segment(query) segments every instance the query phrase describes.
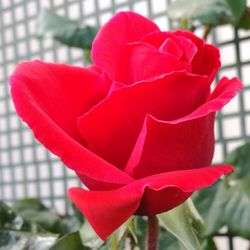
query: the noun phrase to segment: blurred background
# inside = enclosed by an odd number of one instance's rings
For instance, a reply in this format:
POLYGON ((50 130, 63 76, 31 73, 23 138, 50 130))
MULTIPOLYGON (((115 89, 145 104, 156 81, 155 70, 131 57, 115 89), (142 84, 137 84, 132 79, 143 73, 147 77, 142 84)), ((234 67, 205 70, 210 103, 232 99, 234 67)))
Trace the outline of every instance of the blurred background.
MULTIPOLYGON (((171 3, 166 0, 0 0, 0 199, 9 205, 20 199, 30 197, 40 198, 46 206, 54 208, 61 214, 70 213, 71 207, 66 196, 67 188, 81 185, 73 172, 62 166, 60 161, 35 140, 29 128, 17 117, 9 94, 8 77, 12 72, 16 64, 24 60, 40 59, 44 61, 66 63, 77 65, 84 65, 89 64, 89 44, 83 47, 70 44, 66 45, 64 40, 54 34, 54 30, 50 27, 50 23, 44 24, 48 17, 52 20, 58 18, 56 14, 75 21, 70 24, 82 27, 90 26, 94 29, 85 31, 87 35, 93 36, 95 30, 107 21, 114 13, 124 10, 133 10, 154 20, 162 30, 168 30, 183 24, 175 11, 167 12, 171 3), (50 11, 41 13, 44 8, 50 11), (46 27, 52 32, 47 32, 46 27)), ((200 36, 207 36, 208 41, 220 47, 222 66, 217 78, 225 75, 229 77, 238 76, 244 83, 244 90, 225 107, 222 112, 218 114, 215 127, 216 143, 214 163, 223 163, 227 155, 239 146, 249 141, 250 135, 250 30, 236 27, 231 22, 221 25, 199 22, 195 19, 185 27, 194 29, 193 25, 198 24, 194 31, 200 36)), ((249 241, 236 237, 232 240, 225 236, 216 241, 221 250, 232 248, 232 243, 235 250, 248 249, 249 241)))

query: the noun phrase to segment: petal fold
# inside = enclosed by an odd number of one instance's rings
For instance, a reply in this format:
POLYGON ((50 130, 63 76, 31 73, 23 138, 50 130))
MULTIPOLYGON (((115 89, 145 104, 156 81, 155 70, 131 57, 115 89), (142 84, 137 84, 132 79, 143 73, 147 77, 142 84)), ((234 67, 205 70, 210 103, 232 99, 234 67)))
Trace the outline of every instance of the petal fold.
POLYGON ((141 81, 156 77, 160 77, 162 75, 172 72, 177 71, 181 71, 186 70, 189 66, 188 62, 180 61, 178 57, 167 51, 162 52, 157 49, 151 45, 146 43, 131 43, 126 45, 125 50, 126 48, 126 65, 123 69, 122 68, 123 72, 117 80, 123 82, 127 84, 132 84, 141 81))
POLYGON ((125 169, 127 173, 137 179, 154 174, 170 171, 179 170, 183 167, 190 168, 198 168, 202 166, 210 164, 213 156, 214 146, 214 114, 233 98, 242 87, 241 82, 236 78, 231 79, 223 78, 219 82, 213 92, 205 103, 201 105, 191 113, 176 120, 170 121, 156 119, 152 116, 148 115, 144 122, 144 125, 138 137, 129 160, 125 169))
POLYGON ((175 72, 154 80, 142 82, 123 88, 119 88, 111 93, 108 97, 83 116, 79 118, 79 129, 83 138, 86 140, 89 149, 114 165, 122 169, 125 167, 141 129, 146 115, 151 114, 159 119, 168 120, 173 120, 186 115, 194 110, 205 101, 209 92, 209 86, 206 78, 201 76, 194 75, 189 75, 184 72, 175 72))
POLYGON ((177 171, 151 176, 131 183, 125 186, 115 190, 103 191, 88 191, 81 188, 71 188, 68 192, 70 198, 77 207, 86 217, 98 235, 104 240, 131 216, 134 214, 143 215, 151 215, 167 211, 177 206, 186 200, 194 191, 210 186, 223 174, 227 174, 233 170, 233 166, 222 165, 219 165, 190 170, 177 171))
POLYGON ((120 12, 108 21, 99 31, 93 43, 92 50, 92 58, 95 64, 102 68, 109 76, 113 81, 117 81, 119 78, 120 70, 126 66, 124 61, 124 57, 126 57, 123 47, 126 43, 139 41, 145 35, 155 31, 159 31, 159 29, 155 23, 148 19, 140 15, 130 11, 125 12, 120 12))
POLYGON ((79 134, 77 126, 77 117, 83 114, 106 96, 109 90, 109 84, 105 81, 97 74, 85 68, 68 66, 63 64, 44 63, 39 61, 21 63, 10 78, 11 92, 16 110, 19 115, 32 129, 36 138, 47 148, 56 155, 59 156, 64 163, 79 174, 100 181, 100 183, 109 183, 111 187, 129 183, 132 179, 131 177, 89 151, 86 147, 86 143, 79 134))
POLYGON ((157 120, 151 116, 147 116, 145 120, 144 126, 138 138, 125 170, 130 175, 134 177, 132 178, 138 179, 155 174, 171 171, 198 168, 204 166, 210 165, 213 156, 214 148, 214 113, 200 118, 174 124, 157 120))

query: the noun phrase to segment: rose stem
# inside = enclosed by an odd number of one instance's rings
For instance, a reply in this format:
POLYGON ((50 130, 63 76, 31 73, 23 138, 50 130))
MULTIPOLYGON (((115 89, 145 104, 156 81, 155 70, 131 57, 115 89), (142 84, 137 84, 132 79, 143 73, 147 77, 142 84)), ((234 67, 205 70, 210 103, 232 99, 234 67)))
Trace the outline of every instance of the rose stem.
POLYGON ((159 226, 158 219, 155 215, 153 216, 148 216, 147 234, 147 250, 157 250, 158 246, 158 242, 159 226))
POLYGON ((210 32, 212 28, 211 26, 205 26, 204 28, 204 32, 202 38, 206 41, 210 32))

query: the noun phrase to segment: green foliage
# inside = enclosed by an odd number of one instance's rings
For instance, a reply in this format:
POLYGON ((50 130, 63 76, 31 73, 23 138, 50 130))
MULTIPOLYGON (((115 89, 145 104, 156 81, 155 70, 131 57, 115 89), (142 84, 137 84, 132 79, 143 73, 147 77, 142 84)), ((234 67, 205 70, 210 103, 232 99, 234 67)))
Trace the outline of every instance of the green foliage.
POLYGON ((230 11, 231 15, 230 20, 229 18, 229 23, 237 24, 242 16, 243 16, 246 6, 246 0, 236 0, 238 1, 232 0, 224 0, 226 3, 230 11))
POLYGON ((250 29, 250 9, 248 6, 245 10, 245 11, 238 24, 237 23, 237 27, 245 29, 250 29))
POLYGON ((42 204, 40 200, 36 199, 22 199, 13 204, 13 209, 16 211, 26 220, 30 221, 30 222, 39 226, 45 230, 54 233, 58 234, 63 235, 70 232, 75 231, 79 229, 80 225, 79 221, 77 220, 75 216, 73 217, 68 216, 63 218, 58 215, 55 211, 46 207, 42 204))
POLYGON ((103 242, 97 235, 94 231, 93 229, 87 221, 85 221, 83 225, 81 227, 79 231, 80 237, 82 242, 85 246, 90 248, 91 249, 97 249, 101 247, 103 243, 103 242))
POLYGON ((165 229, 176 237, 183 245, 187 250, 197 249, 197 250, 201 249, 201 246, 196 234, 192 226, 188 210, 190 209, 188 205, 188 203, 185 203, 181 205, 172 210, 165 213, 161 214, 158 216, 160 220, 161 224, 165 229))
POLYGON ((187 28, 193 26, 195 26, 195 22, 199 21, 198 22, 206 26, 215 26, 229 23, 239 27, 245 28, 249 27, 241 20, 246 10, 246 1, 244 0, 191 0, 177 0, 171 4, 168 10, 168 14, 170 18, 174 20, 178 20, 183 28, 187 28), (185 26, 182 26, 184 22, 185 26))
POLYGON ((80 21, 71 20, 67 18, 57 15, 51 11, 46 9, 43 9, 38 17, 37 22, 37 35, 42 38, 45 37, 50 37, 68 46, 80 48, 85 50, 85 56, 87 61, 91 63, 90 52, 90 48, 91 50, 93 40, 98 30, 98 27, 89 26, 85 26, 81 25, 80 21))
POLYGON ((47 232, 42 228, 35 224, 25 219, 19 214, 2 202, 0 202, 0 249, 8 250, 9 249, 24 250, 28 249, 33 250, 48 250, 55 242, 59 235, 47 232))
POLYGON ((231 164, 235 166, 235 172, 225 180, 218 181, 216 185, 200 191, 198 195, 195 198, 195 202, 196 206, 206 222, 206 229, 203 235, 214 235, 222 226, 227 226, 229 234, 245 238, 249 240, 250 238, 250 185, 249 187, 250 179, 250 144, 248 143, 238 148, 229 155, 226 160, 228 164, 231 164))
POLYGON ((9 250, 13 249, 18 250, 49 250, 52 245, 54 244, 57 237, 56 235, 47 234, 35 233, 20 231, 14 231, 10 230, 6 231, 1 231, 0 229, 0 249, 9 250))
POLYGON ((246 175, 250 175, 250 143, 247 143, 241 146, 236 149, 226 157, 226 163, 234 166, 234 172, 231 177, 234 179, 239 179, 244 178, 246 175))
POLYGON ((131 231, 133 235, 133 239, 135 240, 135 244, 142 249, 146 249, 146 238, 147 222, 145 218, 139 216, 134 218, 134 223, 131 231))
POLYGON ((51 250, 70 250, 89 250, 90 248, 83 246, 81 239, 81 238, 78 231, 76 232, 70 233, 64 236, 57 241, 50 249, 51 250))
POLYGON ((43 9, 40 14, 38 18, 37 25, 38 29, 37 34, 41 37, 51 37, 67 45, 72 47, 76 47, 84 49, 90 49, 92 45, 92 42, 96 34, 98 29, 97 27, 83 26, 77 21, 71 20, 61 16, 57 15, 49 10, 43 9))
MULTIPOLYGON (((147 222, 146 218, 137 216, 132 218, 125 223, 118 229, 104 242, 98 237, 89 224, 83 217, 79 215, 79 211, 75 207, 74 212, 79 216, 67 216, 61 217, 52 210, 47 208, 37 199, 23 199, 14 204, 14 210, 2 203, 0 207, 0 246, 7 247, 3 249, 11 249, 11 247, 18 245, 17 249, 23 250, 27 249, 34 250, 54 250, 79 249, 88 250, 92 249, 101 250, 124 250, 126 242, 130 242, 131 246, 136 246, 140 249, 145 249, 147 222), (68 229, 62 231, 63 225, 68 229), (41 218, 38 217, 41 212, 41 218), (48 222, 51 217, 51 223, 48 222)), ((192 249, 191 246, 196 247, 198 250, 196 243, 199 244, 197 239, 198 231, 202 228, 200 218, 188 203, 159 216, 161 220, 159 239, 159 250, 182 250, 183 246, 178 239, 182 238, 182 241, 187 248, 185 249, 192 249)), ((206 248, 210 250, 213 248, 206 248)))

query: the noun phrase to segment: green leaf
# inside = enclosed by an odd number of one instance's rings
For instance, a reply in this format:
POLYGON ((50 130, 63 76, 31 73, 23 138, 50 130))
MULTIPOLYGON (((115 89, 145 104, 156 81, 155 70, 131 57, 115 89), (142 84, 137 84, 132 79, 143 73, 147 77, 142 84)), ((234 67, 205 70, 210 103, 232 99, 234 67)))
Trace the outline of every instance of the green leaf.
POLYGON ((57 235, 49 234, 40 234, 31 233, 20 231, 11 231, 13 230, 4 231, 0 230, 0 249, 5 250, 28 250, 26 249, 33 250, 49 250, 49 249, 55 242, 57 238, 57 235))
POLYGON ((71 203, 72 211, 73 209, 74 214, 81 223, 84 223, 85 219, 83 215, 73 203, 71 203))
POLYGON ((211 209, 209 215, 207 219, 208 230, 208 234, 215 233, 219 228, 223 226, 227 226, 230 233, 234 235, 239 236, 250 239, 250 226, 249 228, 250 220, 250 190, 249 183, 250 179, 249 176, 246 180, 238 182, 235 186, 225 187, 221 186, 219 191, 213 203, 215 205, 211 209))
MULTIPOLYGON (((135 246, 141 249, 146 249, 147 226, 147 221, 144 217, 140 216, 135 216, 133 222, 133 226, 131 230, 133 234, 133 239, 135 239, 135 244, 133 244, 134 248, 135 246)), ((160 250, 183 250, 182 246, 175 236, 174 236, 161 226, 160 227, 159 231, 158 248, 160 250)))
POLYGON ((170 233, 161 227, 160 230, 159 234, 158 249, 161 250, 181 250, 183 249, 182 244, 178 241, 176 237, 175 237, 170 233))
POLYGON ((228 5, 231 12, 232 18, 231 16, 231 20, 233 23, 237 23, 243 15, 246 8, 246 0, 236 0, 238 1, 232 0, 225 0, 228 5))
POLYGON ((86 250, 90 248, 83 246, 81 239, 81 238, 78 231, 66 235, 59 239, 50 249, 51 250, 86 250))
POLYGON ((224 211, 224 207, 225 207, 228 201, 227 187, 224 185, 220 185, 217 190, 215 194, 210 194, 210 196, 214 197, 214 198, 211 203, 206 209, 208 212, 207 217, 202 217, 205 219, 207 227, 206 231, 206 235, 214 235, 221 227, 225 225, 225 221, 223 215, 224 211))
POLYGON ((186 202, 187 207, 186 205, 188 216, 189 216, 191 220, 191 224, 197 236, 201 236, 205 230, 205 225, 203 219, 196 208, 191 198, 189 198, 186 202))
POLYGON ((74 216, 66 216, 62 218, 61 217, 60 224, 58 227, 58 234, 59 232, 62 236, 63 235, 77 231, 80 229, 81 225, 80 221, 74 216))
POLYGON ((0 203, 0 229, 21 230, 24 224, 24 219, 18 214, 17 214, 9 207, 4 203, 1 200, 0 203))
POLYGON ((237 25, 238 28, 249 29, 250 29, 250 9, 248 6, 245 10, 244 14, 239 21, 237 25))
POLYGON ((0 202, 0 249, 9 250, 7 249, 24 250, 48 250, 51 245, 55 242, 59 235, 48 233, 44 230, 35 224, 33 224, 26 220, 19 214, 11 208, 2 202, 0 202))
POLYGON ((88 222, 89 221, 85 221, 81 228, 80 228, 79 232, 81 240, 84 246, 89 247, 91 249, 97 249, 101 247, 104 242, 99 238, 91 226, 88 222))
POLYGON ((202 250, 217 250, 216 244, 215 243, 212 237, 208 238, 210 237, 206 238, 205 238, 202 243, 202 250))
POLYGON ((69 216, 61 217, 52 209, 50 209, 43 205, 39 199, 32 199, 23 199, 18 201, 13 204, 13 209, 21 215, 25 220, 37 225, 49 232, 50 232, 62 235, 79 230, 80 226, 80 221, 74 216, 69 216))
POLYGON ((57 215, 55 211, 44 206, 39 199, 23 199, 14 203, 13 208, 16 211, 26 220, 36 224, 40 226, 46 230, 47 231, 61 234, 61 218, 57 215))
POLYGON ((187 250, 191 250, 195 249, 197 250, 201 249, 201 247, 190 221, 190 216, 189 218, 188 211, 189 209, 187 203, 185 203, 165 213, 158 215, 161 225, 178 239, 183 245, 187 250))
POLYGON ((40 232, 45 233, 46 231, 38 225, 32 223, 26 220, 18 213, 4 203, 0 201, 0 230, 19 230, 27 232, 33 232, 35 233, 40 232))
POLYGON ((250 185, 249 187, 250 180, 250 176, 249 176, 243 180, 239 182, 238 182, 236 186, 229 187, 227 191, 227 197, 229 197, 228 202, 227 202, 225 207, 224 208, 224 219, 225 223, 228 227, 230 233, 234 235, 240 236, 245 238, 250 239, 250 226, 249 228, 250 222, 250 185))
POLYGON ((136 237, 136 242, 135 242, 137 246, 141 249, 146 249, 146 240, 147 226, 147 222, 144 218, 140 216, 136 216, 134 220, 134 228, 131 228, 131 229, 133 233, 134 237, 136 237))
POLYGON ((203 25, 214 26, 221 24, 230 23, 237 23, 242 16, 245 10, 245 0, 196 0, 177 0, 171 4, 168 10, 168 14, 171 19, 182 21, 180 20, 200 21, 203 25))
POLYGON ((215 184, 207 188, 198 191, 193 197, 195 205, 202 217, 205 222, 205 230, 202 231, 202 235, 214 235, 223 225, 224 224, 220 215, 222 209, 226 201, 224 195, 225 195, 224 190, 225 189, 224 185, 219 185, 221 181, 217 181, 215 184))
POLYGON ((233 179, 234 178, 238 179, 239 178, 243 178, 247 175, 250 175, 250 143, 247 143, 241 146, 236 149, 226 157, 226 163, 234 166, 234 173, 231 175, 233 179))
POLYGON ((206 223, 206 230, 205 235, 214 235, 218 230, 224 226, 227 226, 230 234, 250 239, 250 226, 249 228, 250 220, 250 189, 249 184, 250 180, 250 176, 248 176, 241 180, 235 181, 232 186, 228 185, 224 182, 220 183, 216 192, 214 192, 212 188, 209 188, 204 194, 202 190, 195 199, 195 203, 203 217, 206 223), (200 204, 205 201, 211 203, 206 208, 200 204))
POLYGON ((98 28, 97 27, 85 26, 83 27, 78 21, 74 21, 58 15, 49 10, 43 9, 38 17, 37 24, 37 33, 39 37, 51 37, 67 45, 72 47, 76 47, 84 49, 90 49, 92 45, 93 40, 96 35, 98 28))
MULTIPOLYGON (((125 241, 128 236, 131 236, 131 233, 130 235, 133 225, 134 225, 135 217, 132 217, 128 220, 113 233, 100 248, 100 250, 123 250, 125 247, 125 241)), ((132 237, 136 237, 134 234, 132 237)), ((133 244, 132 241, 131 243, 133 244)))

